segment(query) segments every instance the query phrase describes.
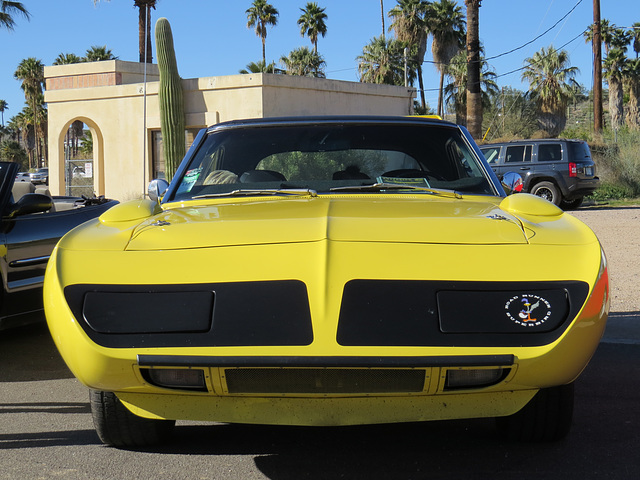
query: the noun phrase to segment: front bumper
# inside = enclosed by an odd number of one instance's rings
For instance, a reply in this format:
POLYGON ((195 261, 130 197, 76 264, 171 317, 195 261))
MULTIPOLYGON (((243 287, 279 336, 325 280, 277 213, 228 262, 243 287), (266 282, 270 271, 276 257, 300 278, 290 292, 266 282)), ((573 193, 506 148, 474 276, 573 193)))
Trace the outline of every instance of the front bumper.
MULTIPOLYGON (((561 326, 540 334, 545 340, 524 345, 507 332, 508 342, 496 343, 497 333, 485 335, 477 331, 448 336, 435 332, 439 341, 377 344, 339 341, 339 326, 344 288, 355 277, 423 282, 424 271, 444 282, 521 282, 521 273, 496 268, 496 258, 518 265, 522 256, 522 246, 384 245, 384 252, 413 259, 408 266, 389 264, 381 276, 380 264, 369 260, 381 257, 380 244, 312 242, 300 244, 218 248, 204 252, 200 249, 162 252, 164 271, 178 272, 167 286, 209 284, 216 272, 224 272, 226 283, 240 284, 249 278, 262 282, 295 279, 306 286, 308 315, 312 326, 311 338, 302 334, 293 342, 234 343, 239 331, 225 330, 225 342, 215 344, 193 340, 207 335, 189 332, 182 343, 156 344, 153 334, 87 331, 82 311, 67 303, 67 287, 90 284, 121 285, 122 273, 115 267, 126 260, 129 285, 149 285, 149 271, 145 268, 156 252, 103 252, 97 257, 90 252, 54 252, 49 263, 45 285, 45 306, 51 333, 67 365, 81 382, 93 389, 112 391, 136 414, 156 418, 309 425, 333 425, 510 415, 525 405, 538 389, 572 382, 588 363, 604 331, 608 309, 607 275, 595 259, 602 257, 598 242, 580 248, 579 256, 575 246, 524 246, 537 258, 546 258, 558 268, 529 270, 525 276, 533 282, 564 282, 569 270, 576 282, 588 285, 584 297, 561 326), (155 383, 150 370, 199 371, 204 384, 200 389, 155 383), (452 372, 474 373, 485 370, 500 372, 491 382, 451 388, 448 382, 452 372), (77 270, 61 263, 67 254, 73 257, 77 270), (123 344, 107 344, 102 338, 126 338, 123 344), (374 375, 373 387, 353 388, 374 375), (456 280, 451 272, 465 271, 464 281, 456 280), (282 387, 263 388, 259 386, 283 381, 282 387), (291 376, 297 375, 299 387, 291 388, 291 376), (300 259, 318 259, 317 266, 300 259)), ((374 304, 393 303, 393 299, 373 298, 374 304)), ((384 328, 371 338, 383 338, 384 328)), ((182 332, 171 332, 165 338, 174 338, 182 332)), ((277 296, 276 307, 286 301, 277 296)))

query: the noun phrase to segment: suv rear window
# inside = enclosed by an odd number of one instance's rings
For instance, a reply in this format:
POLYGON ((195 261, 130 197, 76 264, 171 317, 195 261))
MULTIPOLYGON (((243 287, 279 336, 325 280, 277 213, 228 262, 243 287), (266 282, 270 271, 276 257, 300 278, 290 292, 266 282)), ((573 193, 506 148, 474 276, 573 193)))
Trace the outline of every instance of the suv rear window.
POLYGON ((560 144, 540 144, 538 147, 538 161, 558 161, 562 160, 562 149, 560 144))
POLYGON ((581 160, 587 158, 591 158, 590 150, 586 142, 568 142, 569 149, 570 153, 570 158, 575 161, 576 160, 581 160))
POLYGON ((505 158, 505 163, 522 162, 531 162, 532 149, 532 145, 521 145, 519 146, 513 146, 507 147, 505 158))

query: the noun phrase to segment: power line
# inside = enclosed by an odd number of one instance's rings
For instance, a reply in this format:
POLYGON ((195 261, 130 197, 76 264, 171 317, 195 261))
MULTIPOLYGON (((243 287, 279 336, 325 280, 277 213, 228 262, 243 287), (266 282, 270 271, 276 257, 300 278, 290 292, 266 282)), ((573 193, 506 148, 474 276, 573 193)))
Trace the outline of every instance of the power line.
POLYGON ((503 53, 490 57, 485 58, 485 61, 491 60, 497 58, 504 56, 519 50, 533 43, 545 35, 559 24, 571 14, 584 0, 579 0, 574 7, 549 28, 541 34, 531 40, 520 46, 503 53))
MULTIPOLYGON (((564 44, 560 46, 557 50, 561 50, 566 46, 573 42, 585 34, 588 30, 587 28, 580 33, 564 44)), ((495 79, 496 78, 499 78, 505 76, 524 70, 529 66, 527 65, 524 66, 502 74, 496 75, 495 79)), ((532 63, 528 64, 531 65, 532 63)))

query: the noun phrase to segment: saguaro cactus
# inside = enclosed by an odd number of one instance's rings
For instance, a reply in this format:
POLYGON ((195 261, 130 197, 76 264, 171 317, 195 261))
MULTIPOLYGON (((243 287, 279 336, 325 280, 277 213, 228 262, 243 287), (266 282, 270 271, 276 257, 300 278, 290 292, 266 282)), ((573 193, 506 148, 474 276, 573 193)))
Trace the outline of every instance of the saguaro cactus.
POLYGON ((160 77, 158 94, 159 100, 160 115, 166 178, 170 181, 185 154, 185 120, 183 94, 181 79, 178 73, 172 34, 169 22, 166 18, 159 18, 156 23, 155 33, 159 72, 160 77))

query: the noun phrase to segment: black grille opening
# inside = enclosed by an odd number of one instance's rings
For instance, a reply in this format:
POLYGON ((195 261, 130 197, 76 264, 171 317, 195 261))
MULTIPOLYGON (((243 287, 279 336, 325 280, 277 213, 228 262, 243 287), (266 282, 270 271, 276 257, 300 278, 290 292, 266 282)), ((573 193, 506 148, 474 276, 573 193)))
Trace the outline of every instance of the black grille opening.
POLYGON ((241 369, 225 369, 225 375, 228 392, 232 394, 370 394, 393 393, 411 393, 422 392, 425 387, 426 370, 422 369, 327 369, 321 368, 283 369, 243 368, 241 369))

